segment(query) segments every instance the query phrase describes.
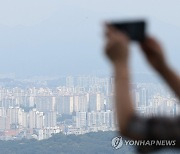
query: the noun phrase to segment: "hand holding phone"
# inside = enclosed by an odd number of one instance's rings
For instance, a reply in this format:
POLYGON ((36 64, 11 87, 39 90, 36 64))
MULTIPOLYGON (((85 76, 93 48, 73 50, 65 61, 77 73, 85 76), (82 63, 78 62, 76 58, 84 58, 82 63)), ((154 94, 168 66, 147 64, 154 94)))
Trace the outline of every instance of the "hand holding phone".
POLYGON ((129 38, 134 41, 142 42, 145 38, 145 31, 146 25, 145 21, 132 21, 128 22, 112 22, 109 24, 121 31, 128 35, 129 38))

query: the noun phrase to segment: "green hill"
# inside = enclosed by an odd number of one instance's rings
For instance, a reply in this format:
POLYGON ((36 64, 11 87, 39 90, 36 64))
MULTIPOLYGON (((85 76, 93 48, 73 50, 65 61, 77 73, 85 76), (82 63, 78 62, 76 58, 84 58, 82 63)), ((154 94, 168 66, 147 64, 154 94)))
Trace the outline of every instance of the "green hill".
MULTIPOLYGON (((135 149, 131 146, 127 146, 123 145, 120 149, 116 150, 111 146, 111 139, 118 135, 114 132, 98 132, 96 133, 89 133, 82 135, 69 135, 67 136, 63 134, 57 134, 50 138, 46 140, 39 141, 35 140, 29 140, 25 139, 16 141, 0 141, 0 154, 135 154, 135 149)), ((180 151, 171 152, 173 151, 169 150, 166 149, 158 152, 164 154, 177 153, 180 151)))
POLYGON ((111 142, 112 138, 116 136, 116 134, 112 132, 100 132, 96 133, 91 133, 75 136, 77 135, 68 135, 68 136, 61 134, 57 134, 50 138, 46 140, 39 141, 35 140, 27 140, 25 139, 17 141, 0 141, 0 154, 102 154, 119 153, 123 152, 125 154, 133 153, 133 148, 122 147, 121 149, 117 150, 113 149, 112 145, 111 147, 111 142))

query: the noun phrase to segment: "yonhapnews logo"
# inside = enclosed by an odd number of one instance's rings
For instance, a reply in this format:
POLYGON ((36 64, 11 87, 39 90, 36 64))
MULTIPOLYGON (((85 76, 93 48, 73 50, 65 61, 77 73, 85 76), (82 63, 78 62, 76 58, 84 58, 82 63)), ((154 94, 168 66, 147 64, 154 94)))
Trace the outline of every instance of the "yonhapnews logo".
POLYGON ((123 145, 124 143, 124 145, 133 146, 175 146, 176 144, 176 140, 122 140, 124 139, 120 136, 116 136, 118 137, 114 137, 112 140, 112 147, 117 150, 118 149, 122 147, 123 145))
POLYGON ((122 147, 123 145, 123 140, 121 136, 119 136, 112 139, 112 146, 114 149, 118 149, 122 147))

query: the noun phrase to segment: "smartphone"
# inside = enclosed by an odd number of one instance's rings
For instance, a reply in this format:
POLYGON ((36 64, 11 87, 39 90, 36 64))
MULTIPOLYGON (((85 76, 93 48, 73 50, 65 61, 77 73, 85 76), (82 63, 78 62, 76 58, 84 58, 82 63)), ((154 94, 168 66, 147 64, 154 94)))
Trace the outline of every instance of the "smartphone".
POLYGON ((135 41, 139 41, 140 42, 144 40, 145 38, 145 31, 146 25, 145 21, 129 21, 127 22, 111 22, 110 25, 111 25, 123 32, 127 34, 131 40, 135 41))

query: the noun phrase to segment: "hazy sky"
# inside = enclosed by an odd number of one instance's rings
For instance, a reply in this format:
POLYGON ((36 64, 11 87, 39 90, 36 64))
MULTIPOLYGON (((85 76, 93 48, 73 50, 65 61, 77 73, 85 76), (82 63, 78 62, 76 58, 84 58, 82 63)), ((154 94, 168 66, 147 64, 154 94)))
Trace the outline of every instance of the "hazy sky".
MULTIPOLYGON (((178 0, 171 1, 159 0, 150 0, 152 1, 138 0, 135 1, 131 0, 89 0, 30 0, 26 1, 22 0, 0 0, 0 74, 15 73, 19 76, 49 75, 84 74, 90 73, 101 70, 108 72, 109 66, 103 55, 103 22, 115 19, 120 20, 133 18, 145 18, 148 22, 148 30, 151 35, 158 37, 163 44, 170 62, 174 66, 176 70, 180 70, 180 42, 180 22, 179 18, 180 10, 180 1, 178 0)), ((138 52, 139 48, 133 44, 132 47, 132 72, 146 72, 151 71, 145 64, 138 52)))

